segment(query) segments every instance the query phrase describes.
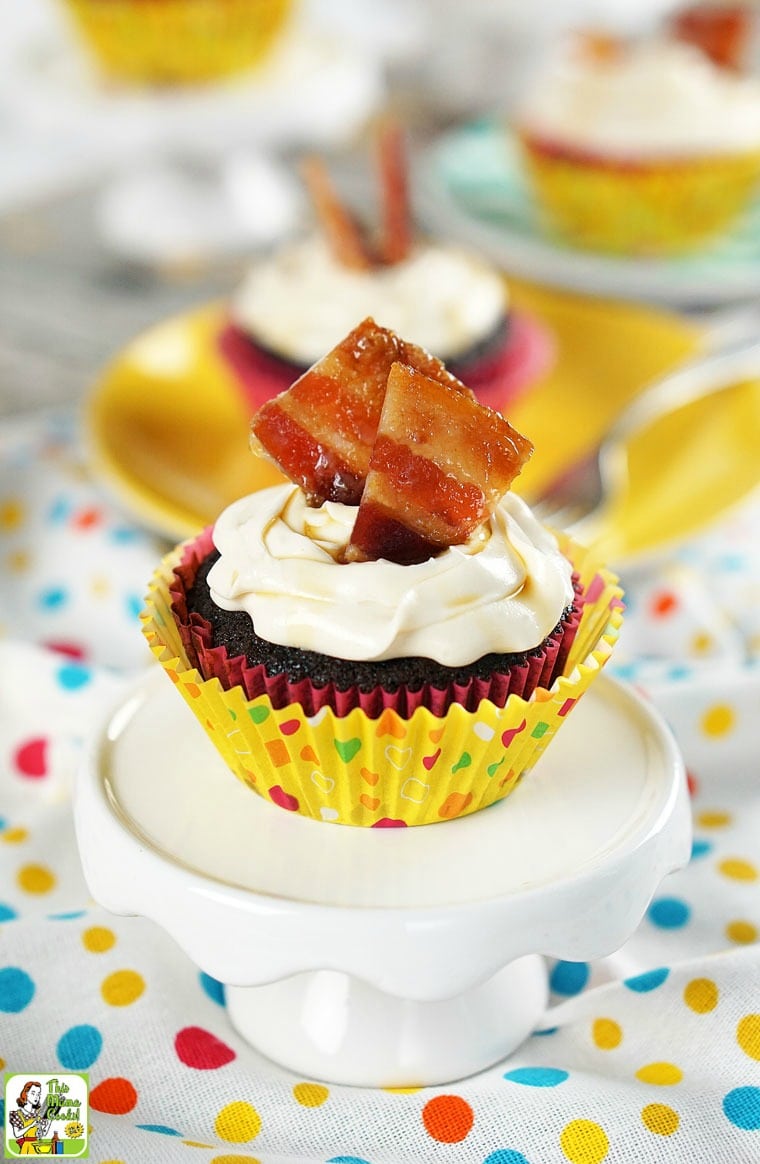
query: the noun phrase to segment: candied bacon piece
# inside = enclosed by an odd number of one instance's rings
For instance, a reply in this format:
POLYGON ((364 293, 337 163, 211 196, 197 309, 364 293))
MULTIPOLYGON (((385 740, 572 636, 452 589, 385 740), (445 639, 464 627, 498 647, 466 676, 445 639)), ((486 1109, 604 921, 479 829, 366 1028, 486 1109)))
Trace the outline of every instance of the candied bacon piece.
POLYGON ((402 363, 395 363, 390 371, 378 429, 364 488, 345 561, 388 559, 405 565, 423 561, 447 546, 464 543, 491 512, 532 453, 532 444, 512 427, 498 412, 402 363))
POLYGON ((288 389, 259 408, 251 423, 251 443, 254 452, 264 451, 292 481, 300 486, 314 505, 328 500, 357 505, 362 493, 388 381, 393 362, 401 361, 448 386, 453 393, 473 396, 435 357, 367 318, 288 389))
POLYGON ((390 265, 403 261, 412 249, 413 235, 408 189, 408 165, 403 134, 399 124, 386 118, 380 125, 378 133, 378 161, 380 176, 380 188, 382 200, 382 231, 379 246, 379 260, 390 265))
POLYGON ((324 162, 318 157, 309 157, 302 164, 302 172, 327 243, 337 261, 346 267, 358 270, 369 270, 373 262, 358 222, 341 201, 331 181, 324 162))

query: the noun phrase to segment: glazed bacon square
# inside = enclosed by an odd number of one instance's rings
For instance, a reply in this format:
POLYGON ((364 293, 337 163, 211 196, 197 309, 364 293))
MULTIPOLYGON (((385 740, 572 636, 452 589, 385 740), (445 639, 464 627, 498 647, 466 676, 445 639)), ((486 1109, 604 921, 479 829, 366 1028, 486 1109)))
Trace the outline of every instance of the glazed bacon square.
POLYGON ((498 413, 482 405, 473 398, 398 361, 390 371, 366 481, 345 561, 387 559, 405 565, 427 560, 446 547, 464 543, 495 507, 533 451, 533 446, 498 413))
POLYGON ((300 486, 313 506, 328 500, 357 505, 363 492, 391 368, 398 361, 446 386, 452 394, 474 399, 471 392, 432 355, 367 318, 288 389, 262 406, 251 422, 252 451, 266 453, 288 478, 300 486))

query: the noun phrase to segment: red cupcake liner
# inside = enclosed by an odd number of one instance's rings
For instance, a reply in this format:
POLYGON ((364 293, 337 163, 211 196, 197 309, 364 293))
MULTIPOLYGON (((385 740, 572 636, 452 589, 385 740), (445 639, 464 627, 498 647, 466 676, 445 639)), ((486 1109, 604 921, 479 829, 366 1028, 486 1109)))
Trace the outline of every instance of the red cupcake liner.
MULTIPOLYGON (((551 367, 554 357, 554 347, 550 334, 533 318, 522 313, 511 313, 505 341, 497 350, 468 364, 458 365, 455 360, 449 361, 450 370, 466 384, 483 404, 495 409, 501 409, 512 403, 551 367)), ((304 366, 284 360, 261 348, 243 331, 231 321, 222 328, 217 338, 218 349, 235 376, 249 408, 254 412, 268 400, 288 388, 305 370, 304 366)))
POLYGON ((240 685, 249 701, 266 694, 276 710, 299 703, 308 717, 326 707, 331 708, 337 716, 344 716, 359 706, 369 718, 378 718, 387 708, 408 719, 418 707, 423 706, 440 718, 454 702, 468 711, 475 711, 483 699, 503 708, 511 694, 527 700, 537 688, 548 689, 563 671, 580 622, 585 598, 574 575, 576 596, 571 610, 545 641, 522 662, 486 678, 473 677, 464 683, 451 683, 442 688, 428 683, 416 691, 403 684, 392 692, 379 685, 366 692, 355 685, 343 690, 332 683, 319 687, 307 679, 292 681, 283 673, 269 675, 263 665, 251 666, 244 656, 229 657, 226 646, 212 646, 212 627, 202 616, 188 610, 187 595, 195 580, 199 567, 213 549, 212 526, 184 546, 180 563, 175 569, 170 587, 171 607, 189 661, 205 679, 216 678, 226 691, 240 685))

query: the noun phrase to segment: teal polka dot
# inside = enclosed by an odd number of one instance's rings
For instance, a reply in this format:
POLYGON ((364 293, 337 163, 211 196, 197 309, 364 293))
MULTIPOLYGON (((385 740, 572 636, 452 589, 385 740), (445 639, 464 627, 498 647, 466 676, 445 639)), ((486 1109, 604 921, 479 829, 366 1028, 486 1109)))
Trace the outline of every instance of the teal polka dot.
POLYGON ((735 1126, 741 1129, 751 1131, 760 1130, 760 1088, 752 1086, 744 1086, 727 1093, 723 1100, 723 1110, 728 1120, 735 1126))
POLYGON ((62 587, 51 587, 39 593, 38 600, 38 605, 44 610, 54 610, 59 609, 64 606, 68 599, 67 591, 62 587))
POLYGON ((67 519, 72 507, 70 500, 65 496, 60 496, 55 498, 48 511, 48 521, 52 524, 63 524, 67 519))
POLYGON ((691 915, 691 910, 687 903, 678 898, 660 898, 652 902, 647 912, 648 919, 657 927, 663 929, 677 929, 687 925, 691 915))
POLYGON ((543 1037, 550 1036, 555 1034, 559 1028, 557 1027, 551 1027, 538 1030, 532 1032, 533 1036, 538 1037, 543 1037))
POLYGON ((0 970, 0 1011, 7 1013, 17 1013, 25 1009, 31 1001, 35 992, 35 986, 33 981, 25 971, 16 967, 5 967, 0 970))
POLYGON ((57 1052, 58 1060, 64 1068, 74 1071, 83 1071, 88 1069, 97 1059, 102 1049, 103 1041, 100 1033, 94 1026, 83 1024, 69 1029, 59 1040, 57 1046, 57 1052))
POLYGON ((523 1154, 515 1150, 509 1149, 498 1149, 492 1152, 484 1159, 483 1164, 529 1164, 529 1162, 523 1154))
POLYGON ((508 1072, 502 1077, 506 1080, 527 1086, 538 1087, 554 1087, 565 1081, 568 1077, 568 1071, 549 1067, 523 1067, 508 1072))
POLYGON ((138 1129, 169 1136, 181 1137, 183 1133, 167 1126, 155 1124, 146 1124, 142 1125, 135 1125, 138 1129))
POLYGON ((225 1006, 225 989, 224 984, 202 971, 199 976, 201 987, 210 999, 219 1005, 225 1006))
POLYGON ((65 912, 55 913, 47 915, 49 920, 63 921, 74 920, 82 917, 86 915, 87 910, 76 910, 65 912))
POLYGON ((137 619, 141 613, 144 605, 141 595, 133 594, 127 596, 125 601, 127 616, 131 619, 137 619))
POLYGON ((138 540, 140 534, 136 529, 128 527, 115 527, 110 531, 109 536, 110 540, 117 544, 130 544, 138 540))
POLYGON ((329 1159, 326 1164, 370 1164, 366 1159, 353 1156, 337 1156, 329 1159))
POLYGON ((706 840, 695 839, 692 844, 691 857, 692 860, 700 858, 710 853, 713 847, 712 843, 706 840))
POLYGON ((586 962, 558 961, 550 973, 550 988, 553 993, 569 996, 577 994, 582 991, 589 979, 590 969, 586 962))
POLYGON ((624 985, 629 989, 638 993, 647 993, 657 988, 665 982, 670 972, 669 968, 660 967, 630 978, 624 980, 624 985))
POLYGON ((75 661, 69 661, 62 665, 59 669, 56 676, 59 685, 66 690, 72 691, 77 690, 88 684, 92 677, 92 671, 87 667, 75 661))
POLYGON ((16 911, 8 904, 0 902, 0 923, 11 920, 17 917, 16 911))
POLYGON ((689 678, 693 673, 693 668, 683 664, 677 664, 667 669, 666 678, 677 681, 689 678))

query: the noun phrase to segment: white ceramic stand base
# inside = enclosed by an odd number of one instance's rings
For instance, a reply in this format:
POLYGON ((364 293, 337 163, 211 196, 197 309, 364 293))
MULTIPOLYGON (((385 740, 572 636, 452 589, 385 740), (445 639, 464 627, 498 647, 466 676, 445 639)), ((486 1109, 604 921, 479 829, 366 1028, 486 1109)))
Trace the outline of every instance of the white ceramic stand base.
POLYGON ((690 820, 683 763, 668 730, 653 710, 629 690, 602 675, 588 692, 532 773, 499 805, 454 821, 413 829, 359 829, 307 820, 270 805, 233 778, 163 673, 155 668, 117 705, 93 740, 79 779, 76 802, 77 831, 84 869, 93 896, 112 912, 150 917, 167 931, 202 970, 226 984, 229 1019, 242 1036, 271 1059, 305 1077, 365 1086, 412 1086, 448 1082, 477 1072, 510 1054, 546 1016, 546 956, 585 961, 608 954, 623 944, 637 926, 663 876, 689 860, 690 820))

